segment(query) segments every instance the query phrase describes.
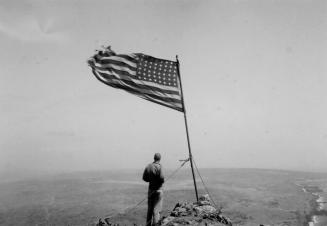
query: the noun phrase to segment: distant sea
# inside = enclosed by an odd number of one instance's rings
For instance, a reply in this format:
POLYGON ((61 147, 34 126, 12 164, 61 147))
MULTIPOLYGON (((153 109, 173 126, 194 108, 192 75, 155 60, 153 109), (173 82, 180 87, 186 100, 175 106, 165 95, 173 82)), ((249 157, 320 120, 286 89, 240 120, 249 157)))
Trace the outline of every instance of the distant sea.
POLYGON ((303 191, 307 193, 311 193, 315 198, 316 206, 315 204, 315 209, 312 213, 311 220, 309 223, 309 226, 327 226, 327 179, 323 180, 309 180, 303 183, 301 183, 303 187, 303 191))

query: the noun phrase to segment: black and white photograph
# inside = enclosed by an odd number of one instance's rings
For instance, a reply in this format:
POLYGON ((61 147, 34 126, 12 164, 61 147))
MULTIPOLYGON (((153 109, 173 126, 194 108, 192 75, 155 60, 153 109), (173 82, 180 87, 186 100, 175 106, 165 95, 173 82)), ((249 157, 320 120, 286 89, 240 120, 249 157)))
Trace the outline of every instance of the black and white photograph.
POLYGON ((327 1, 322 0, 66 0, 0 0, 0 226, 282 226, 327 226, 327 1))

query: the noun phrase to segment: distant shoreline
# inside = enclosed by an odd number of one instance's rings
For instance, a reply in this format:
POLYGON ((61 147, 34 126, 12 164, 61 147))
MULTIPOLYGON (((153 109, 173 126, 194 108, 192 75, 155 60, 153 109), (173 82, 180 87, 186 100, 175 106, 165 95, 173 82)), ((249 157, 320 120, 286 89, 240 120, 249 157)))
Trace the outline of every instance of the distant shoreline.
POLYGON ((307 219, 308 219, 307 225, 312 226, 314 226, 316 222, 315 221, 315 217, 317 212, 318 204, 316 201, 319 196, 316 194, 311 193, 312 197, 313 197, 310 201, 311 210, 308 215, 307 219))
POLYGON ((301 187, 305 193, 309 193, 312 195, 312 199, 310 201, 311 210, 307 216, 306 217, 308 226, 315 226, 316 223, 318 223, 317 220, 319 217, 320 216, 326 215, 327 217, 327 212, 326 210, 322 210, 320 209, 321 205, 319 202, 320 199, 322 199, 322 196, 318 194, 324 192, 322 189, 317 186, 311 186, 305 185, 301 187))

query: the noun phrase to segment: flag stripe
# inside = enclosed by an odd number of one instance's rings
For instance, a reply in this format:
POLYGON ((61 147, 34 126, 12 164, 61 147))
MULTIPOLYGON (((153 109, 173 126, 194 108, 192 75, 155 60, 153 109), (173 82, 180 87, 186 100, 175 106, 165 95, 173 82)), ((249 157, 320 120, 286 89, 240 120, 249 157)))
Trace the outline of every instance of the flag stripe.
POLYGON ((97 59, 96 62, 97 64, 108 65, 106 64, 111 64, 115 65, 129 68, 131 70, 136 70, 137 64, 132 62, 126 63, 128 62, 122 61, 120 59, 120 61, 112 59, 113 58, 107 59, 103 59, 104 58, 100 59, 97 59))
POLYGON ((136 58, 138 57, 136 56, 128 55, 124 55, 120 54, 120 55, 111 56, 107 57, 103 57, 100 59, 105 60, 110 59, 124 62, 125 63, 130 65, 131 66, 136 66, 136 65, 138 61, 136 58))
MULTIPOLYGON (((154 102, 161 105, 169 107, 182 112, 184 111, 183 106, 184 105, 176 103, 173 105, 168 103, 164 101, 152 99, 150 101, 154 102)), ((137 95, 140 97, 144 99, 149 100, 149 98, 145 97, 141 96, 143 95, 137 95)))
POLYGON ((137 63, 138 63, 138 54, 119 54, 115 56, 120 57, 132 62, 137 63))
POLYGON ((136 67, 135 69, 134 67, 132 71, 131 68, 117 65, 111 64, 100 64, 95 62, 95 66, 100 69, 107 70, 114 69, 118 71, 123 71, 129 73, 129 75, 137 76, 136 75, 136 67))
POLYGON ((134 77, 136 77, 136 72, 131 72, 131 73, 122 69, 122 70, 117 69, 113 68, 107 69, 102 68, 95 65, 95 68, 100 71, 103 71, 104 73, 108 72, 110 74, 115 75, 115 77, 120 78, 130 78, 130 79, 134 77))

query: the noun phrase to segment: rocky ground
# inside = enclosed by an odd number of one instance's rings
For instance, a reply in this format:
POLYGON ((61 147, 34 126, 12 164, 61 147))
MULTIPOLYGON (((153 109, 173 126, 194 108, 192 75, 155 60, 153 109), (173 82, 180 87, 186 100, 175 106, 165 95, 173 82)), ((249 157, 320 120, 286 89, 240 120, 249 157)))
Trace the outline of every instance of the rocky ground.
MULTIPOLYGON (((214 226, 223 226, 227 225, 231 226, 232 225, 231 221, 227 218, 221 215, 220 211, 216 209, 210 201, 208 195, 204 195, 199 198, 199 202, 193 203, 184 202, 182 203, 177 203, 173 210, 172 210, 168 216, 163 216, 158 225, 161 226, 179 226, 183 225, 214 226)), ((107 225, 112 226, 117 226, 121 225, 110 221, 110 219, 105 219, 104 223, 101 219, 96 226, 103 226, 107 225)))

